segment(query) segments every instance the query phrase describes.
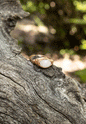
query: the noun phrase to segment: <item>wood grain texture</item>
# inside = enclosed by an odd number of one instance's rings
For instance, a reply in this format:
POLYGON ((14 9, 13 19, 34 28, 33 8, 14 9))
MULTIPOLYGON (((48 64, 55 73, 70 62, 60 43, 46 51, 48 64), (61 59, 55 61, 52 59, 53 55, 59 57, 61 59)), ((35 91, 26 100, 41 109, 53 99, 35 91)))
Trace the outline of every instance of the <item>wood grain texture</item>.
POLYGON ((24 58, 21 54, 21 50, 17 44, 17 41, 10 36, 10 32, 15 26, 17 20, 22 17, 27 16, 27 13, 23 11, 20 4, 18 0, 0 0, 0 124, 86 124, 86 102, 84 99, 84 94, 85 94, 82 87, 78 82, 71 78, 64 75, 62 72, 61 68, 60 68, 53 66, 47 69, 41 69, 41 68, 34 65, 29 61, 24 58))

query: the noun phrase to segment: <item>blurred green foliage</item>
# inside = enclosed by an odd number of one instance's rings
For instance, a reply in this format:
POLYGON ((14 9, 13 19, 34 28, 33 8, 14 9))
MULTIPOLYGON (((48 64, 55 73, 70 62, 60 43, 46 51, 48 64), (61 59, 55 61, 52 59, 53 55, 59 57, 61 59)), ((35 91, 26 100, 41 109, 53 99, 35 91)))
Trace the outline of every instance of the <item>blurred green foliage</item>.
POLYGON ((86 69, 81 70, 77 71, 74 73, 79 76, 84 84, 85 82, 86 84, 86 69))
POLYGON ((67 49, 74 48, 75 46, 79 46, 80 49, 86 49, 86 43, 82 41, 85 40, 86 30, 86 28, 82 25, 86 25, 86 1, 84 0, 53 0, 55 1, 48 0, 44 1, 46 0, 20 0, 22 4, 23 9, 31 13, 31 15, 34 15, 34 19, 37 25, 45 25, 50 29, 51 26, 53 30, 54 31, 50 33, 53 35, 54 35, 56 41, 54 41, 62 47, 59 48, 63 48, 65 47, 67 49), (72 37, 74 42, 75 39, 75 45, 72 41, 72 37), (76 26, 77 25, 79 26, 76 26), (84 31, 81 31, 82 30, 84 31), (62 42, 59 42, 60 41, 62 42))
POLYGON ((71 18, 73 19, 69 19, 70 24, 71 23, 84 25, 86 24, 86 20, 82 19, 71 18))
POLYGON ((41 19, 36 16, 34 16, 34 20, 37 25, 40 26, 40 25, 43 26, 44 24, 41 20, 41 19))
POLYGON ((80 48, 86 50, 86 40, 82 39, 81 41, 82 45, 81 43, 80 48))
POLYGON ((66 53, 70 55, 74 55, 75 54, 74 50, 70 49, 71 50, 65 49, 61 49, 60 52, 61 55, 67 54, 66 53))
POLYGON ((77 10, 82 12, 86 12, 86 1, 84 0, 79 1, 81 0, 73 0, 73 4, 75 5, 76 9, 77 10))
MULTIPOLYGON (((40 1, 39 3, 33 2, 32 0, 28 0, 27 3, 22 5, 22 6, 25 11, 29 11, 31 13, 35 12, 39 12, 41 14, 45 14, 46 13, 46 9, 47 11, 50 7, 48 3, 44 3, 40 1)), ((22 1, 24 0, 20 0, 22 1)))
MULTIPOLYGON (((77 18, 75 18, 69 19, 69 22, 72 23, 82 25, 86 25, 86 1, 84 0, 73 0, 73 3, 75 7, 75 10, 80 12, 82 15, 77 18)), ((80 49, 85 49, 86 51, 86 40, 82 38, 81 41, 80 49)), ((83 30, 86 36, 86 27, 84 27, 83 30)))

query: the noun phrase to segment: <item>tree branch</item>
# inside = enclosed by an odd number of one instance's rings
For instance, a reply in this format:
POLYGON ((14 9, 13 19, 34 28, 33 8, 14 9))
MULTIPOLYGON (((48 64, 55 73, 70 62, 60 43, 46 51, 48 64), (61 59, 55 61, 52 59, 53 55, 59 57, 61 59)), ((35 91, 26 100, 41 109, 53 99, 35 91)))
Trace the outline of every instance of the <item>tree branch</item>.
POLYGON ((20 18, 27 16, 27 13, 23 11, 20 4, 18 0, 1 0, 0 3, 0 123, 3 124, 86 124, 86 101, 84 101, 83 94, 82 86, 76 81, 75 80, 68 77, 63 74, 61 68, 55 67, 54 65, 47 69, 43 69, 34 65, 29 61, 22 57, 21 52, 21 50, 17 44, 17 40, 13 39, 10 35, 10 31, 14 28, 17 21, 20 18))

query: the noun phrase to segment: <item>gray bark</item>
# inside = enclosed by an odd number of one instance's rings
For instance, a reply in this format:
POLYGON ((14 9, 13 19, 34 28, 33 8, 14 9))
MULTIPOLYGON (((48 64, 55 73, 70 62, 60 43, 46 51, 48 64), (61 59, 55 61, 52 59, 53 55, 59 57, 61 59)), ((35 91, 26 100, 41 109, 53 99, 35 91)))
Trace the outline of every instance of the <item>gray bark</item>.
POLYGON ((10 32, 14 27, 16 23, 17 20, 22 17, 27 16, 27 13, 23 11, 18 0, 0 0, 0 124, 86 124, 86 102, 85 91, 79 83, 73 79, 64 75, 62 72, 61 68, 60 68, 53 66, 47 69, 41 69, 41 68, 34 65, 29 61, 24 58, 21 54, 21 50, 17 44, 17 41, 10 36, 10 32))

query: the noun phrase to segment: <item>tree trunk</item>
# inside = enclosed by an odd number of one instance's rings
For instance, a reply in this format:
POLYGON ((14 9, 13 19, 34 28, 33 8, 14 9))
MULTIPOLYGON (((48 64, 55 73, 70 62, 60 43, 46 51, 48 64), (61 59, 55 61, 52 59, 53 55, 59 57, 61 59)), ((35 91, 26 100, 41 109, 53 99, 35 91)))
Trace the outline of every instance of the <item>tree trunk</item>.
POLYGON ((17 41, 10 36, 10 32, 15 26, 16 22, 18 19, 28 15, 27 13, 23 11, 20 4, 18 0, 0 0, 0 124, 86 124, 86 102, 84 99, 85 91, 82 90, 82 86, 76 81, 75 80, 68 77, 63 74, 61 68, 56 68, 58 67, 52 66, 47 69, 41 69, 41 68, 34 65, 29 61, 24 58, 21 54, 21 50, 17 44, 17 41))

